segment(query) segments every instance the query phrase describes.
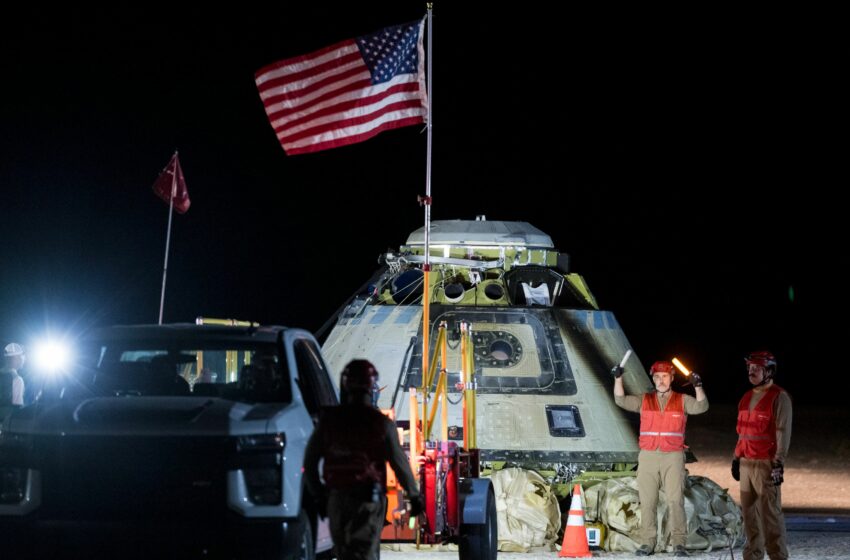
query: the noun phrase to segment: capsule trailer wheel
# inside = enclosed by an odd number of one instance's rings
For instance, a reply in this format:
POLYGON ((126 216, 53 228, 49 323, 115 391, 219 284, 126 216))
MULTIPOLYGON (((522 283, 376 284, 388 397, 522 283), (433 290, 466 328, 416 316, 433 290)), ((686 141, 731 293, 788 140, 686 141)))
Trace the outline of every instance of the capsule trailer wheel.
POLYGON ((485 522, 481 524, 461 524, 461 537, 459 541, 459 560, 496 560, 498 551, 498 526, 495 496, 491 486, 487 498, 485 522))

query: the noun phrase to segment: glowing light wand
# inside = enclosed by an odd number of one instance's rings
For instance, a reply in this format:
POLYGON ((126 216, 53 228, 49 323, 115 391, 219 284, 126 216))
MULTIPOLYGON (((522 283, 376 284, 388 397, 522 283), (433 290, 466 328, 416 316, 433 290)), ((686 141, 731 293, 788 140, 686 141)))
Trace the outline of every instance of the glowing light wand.
POLYGON ((691 372, 688 369, 678 358, 674 357, 671 362, 686 376, 690 376, 691 372))

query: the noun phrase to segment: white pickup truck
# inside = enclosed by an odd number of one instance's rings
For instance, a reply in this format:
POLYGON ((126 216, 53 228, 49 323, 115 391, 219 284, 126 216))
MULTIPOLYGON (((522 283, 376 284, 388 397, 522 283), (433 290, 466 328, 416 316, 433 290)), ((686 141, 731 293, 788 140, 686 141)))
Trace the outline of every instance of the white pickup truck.
POLYGON ((321 407, 337 404, 337 393, 314 337, 306 331, 282 327, 174 324, 139 326, 118 326, 93 331, 83 338, 75 367, 47 385, 36 403, 15 411, 4 421, 0 435, 0 544, 3 558, 89 557, 93 555, 162 557, 287 558, 310 559, 332 547, 327 527, 319 522, 302 480, 303 452, 321 407))

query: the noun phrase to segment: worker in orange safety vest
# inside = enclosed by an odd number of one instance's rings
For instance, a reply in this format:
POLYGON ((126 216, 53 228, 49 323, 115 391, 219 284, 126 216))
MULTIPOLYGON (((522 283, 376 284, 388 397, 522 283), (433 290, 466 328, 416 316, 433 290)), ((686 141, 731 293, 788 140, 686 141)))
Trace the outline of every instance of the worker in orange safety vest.
POLYGON ((375 560, 379 558, 380 535, 384 524, 386 509, 386 462, 390 463, 410 502, 410 514, 413 519, 423 511, 424 502, 404 451, 400 445, 396 424, 375 408, 379 391, 377 370, 369 360, 355 359, 347 365, 341 375, 341 404, 324 410, 305 450, 304 475, 310 494, 314 498, 319 515, 329 518, 329 527, 338 560, 375 560))
POLYGON ((669 361, 656 361, 649 370, 656 390, 640 396, 626 395, 622 381, 623 368, 618 365, 611 370, 615 378, 614 389, 614 400, 617 405, 627 410, 640 413, 640 430, 637 480, 641 511, 640 545, 636 552, 639 557, 654 554, 657 543, 657 509, 659 490, 663 487, 667 506, 671 545, 675 556, 684 557, 689 555, 685 546, 687 537, 687 525, 684 508, 685 458, 685 431, 687 415, 706 413, 709 406, 700 376, 692 371, 690 380, 695 390, 695 397, 671 390, 675 368, 669 361))
POLYGON ((792 418, 792 404, 789 394, 774 383, 777 362, 773 354, 767 351, 751 352, 745 359, 749 382, 754 386, 739 401, 737 427, 738 439, 732 465, 732 477, 740 483, 740 490, 745 532, 747 537, 744 553, 744 560, 762 560, 766 551, 771 560, 784 560, 788 558, 784 518, 782 513, 780 486, 784 480, 784 465, 790 443, 792 418))

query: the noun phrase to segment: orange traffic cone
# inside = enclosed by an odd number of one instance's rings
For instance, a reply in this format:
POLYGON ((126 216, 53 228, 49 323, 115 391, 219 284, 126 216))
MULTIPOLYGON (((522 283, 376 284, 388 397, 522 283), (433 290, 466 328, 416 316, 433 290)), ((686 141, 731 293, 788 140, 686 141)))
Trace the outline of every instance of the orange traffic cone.
POLYGON ((576 484, 574 487, 568 518, 565 529, 563 541, 561 549, 559 553, 559 557, 581 558, 593 556, 589 548, 585 526, 580 484, 576 484))

